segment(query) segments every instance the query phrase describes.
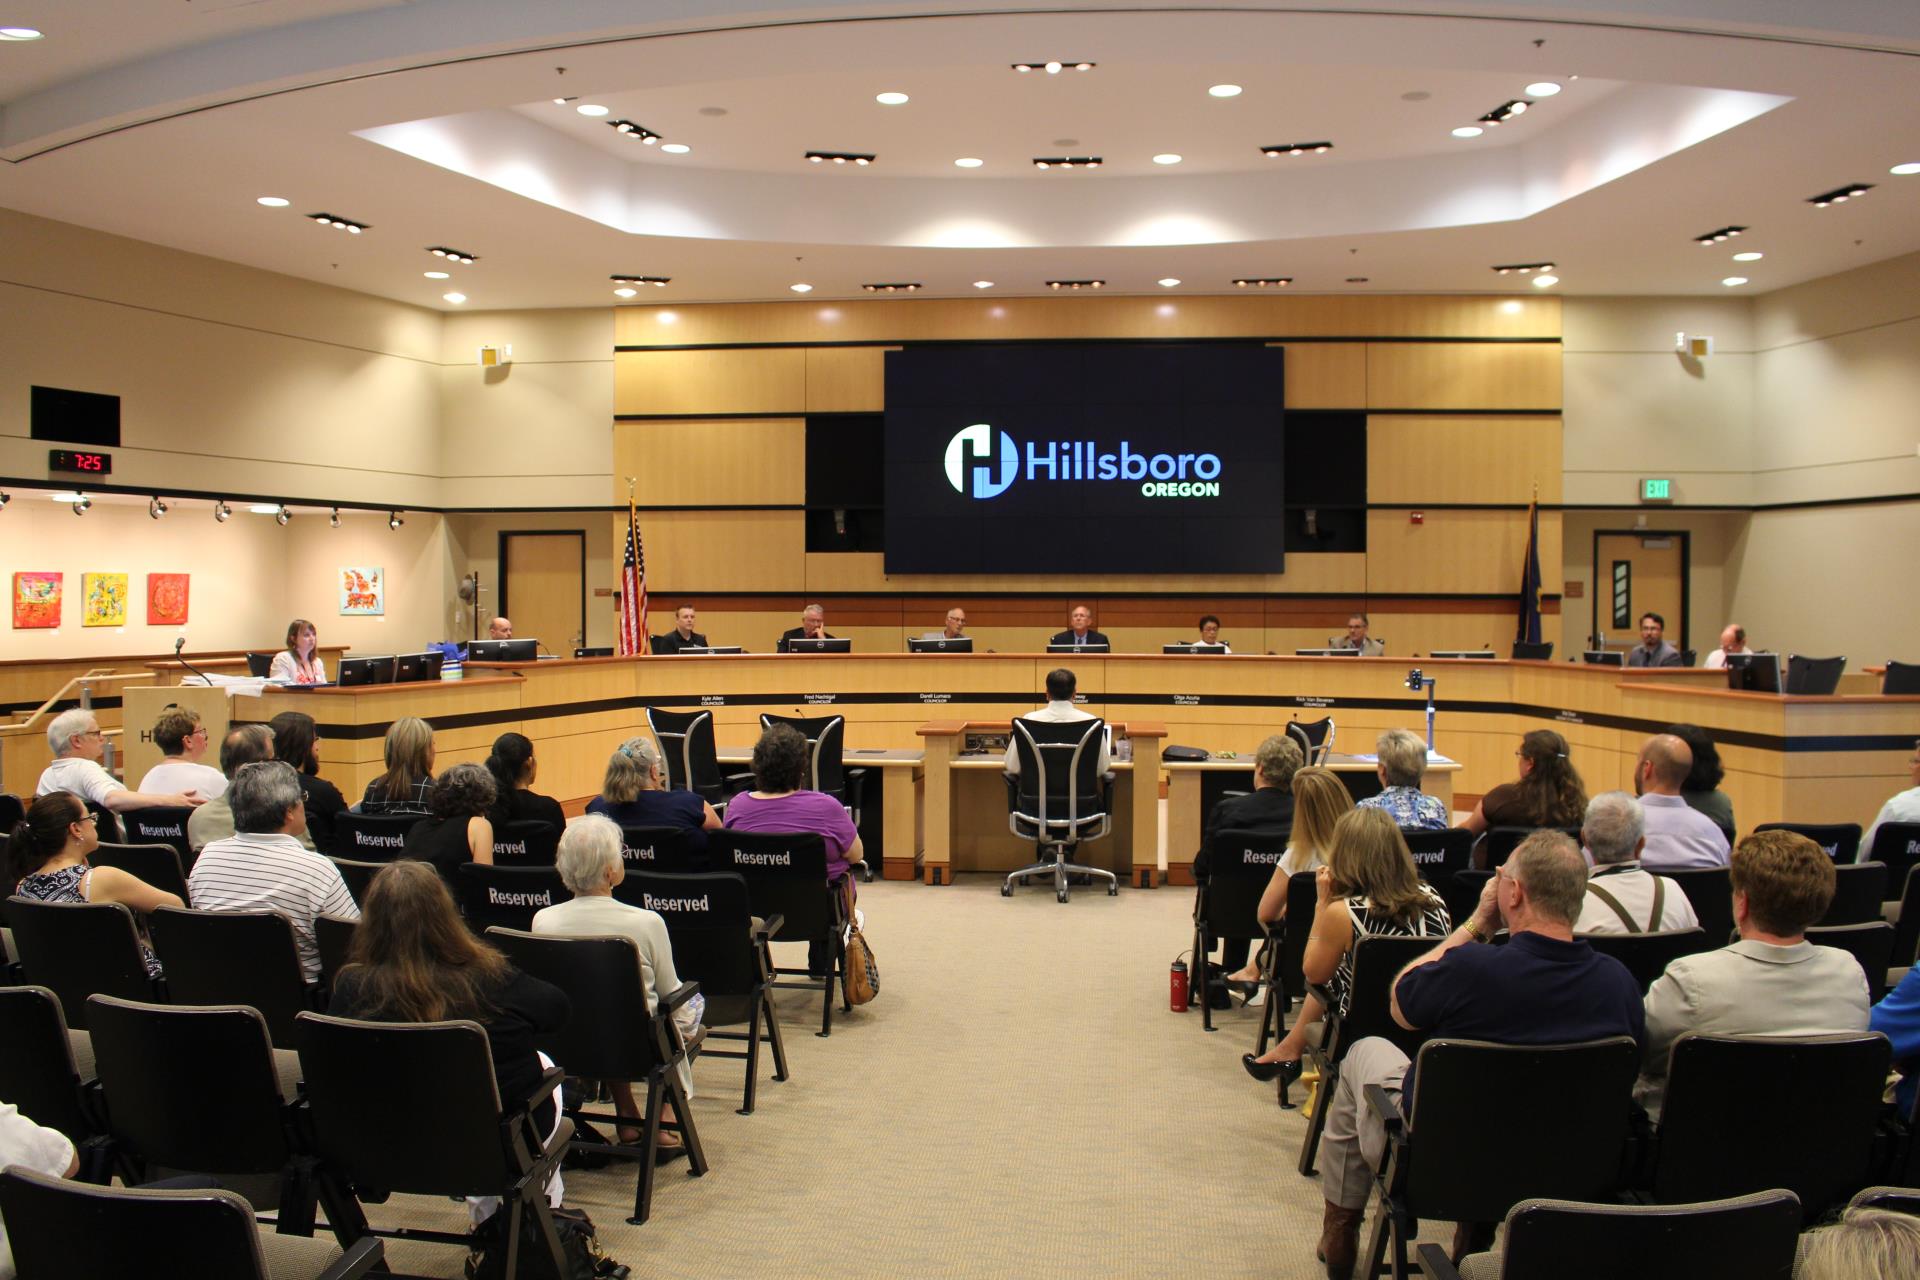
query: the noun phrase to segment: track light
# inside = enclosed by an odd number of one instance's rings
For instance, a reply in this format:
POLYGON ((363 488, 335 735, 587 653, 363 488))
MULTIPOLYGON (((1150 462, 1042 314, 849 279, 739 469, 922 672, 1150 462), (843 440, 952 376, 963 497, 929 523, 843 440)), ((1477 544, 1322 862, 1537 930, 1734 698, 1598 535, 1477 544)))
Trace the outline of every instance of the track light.
POLYGON ((90 498, 83 494, 79 494, 71 504, 71 509, 76 516, 83 516, 92 504, 90 498))
POLYGON ((223 500, 216 500, 213 509, 214 517, 218 523, 225 523, 230 517, 233 509, 223 500))
POLYGON ((276 513, 274 518, 279 526, 284 527, 288 524, 291 514, 290 509, 283 503, 276 513))
POLYGON ((388 524, 390 529, 396 531, 403 526, 404 522, 398 510, 390 512, 388 524))
POLYGON ((851 164, 862 168, 873 163, 877 157, 870 153, 840 153, 810 150, 804 153, 804 158, 812 163, 819 164, 830 162, 835 165, 844 165, 851 164))
POLYGON ((351 234, 359 235, 370 226, 326 212, 317 212, 305 216, 321 225, 347 231, 351 234))
POLYGON ((168 512, 168 505, 157 494, 149 500, 149 514, 151 519, 158 520, 168 512))
POLYGON ((1812 204, 1817 208, 1825 208, 1835 204, 1843 203, 1862 196, 1872 189, 1873 184, 1855 183, 1809 198, 1805 201, 1812 204))
POLYGON ((331 512, 329 523, 331 528, 338 529, 341 523, 339 510, 336 505, 331 512))
POLYGON ((0 491, 0 511, 4 509, 11 499, 11 495, 3 491, 0 491))

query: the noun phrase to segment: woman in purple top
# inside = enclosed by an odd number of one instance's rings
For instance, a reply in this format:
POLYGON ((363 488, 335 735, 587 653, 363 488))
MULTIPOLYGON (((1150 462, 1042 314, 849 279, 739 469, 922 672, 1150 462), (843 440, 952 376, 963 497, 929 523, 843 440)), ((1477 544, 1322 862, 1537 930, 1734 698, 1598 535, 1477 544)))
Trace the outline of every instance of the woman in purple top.
POLYGON ((830 882, 847 882, 849 903, 854 895, 847 874, 850 864, 864 862, 864 853, 858 833, 841 802, 823 793, 801 789, 805 774, 808 750, 805 738, 789 725, 775 724, 765 731, 754 749, 751 765, 757 789, 736 796, 728 803, 725 827, 745 831, 817 833, 824 838, 828 857, 827 866, 830 882))

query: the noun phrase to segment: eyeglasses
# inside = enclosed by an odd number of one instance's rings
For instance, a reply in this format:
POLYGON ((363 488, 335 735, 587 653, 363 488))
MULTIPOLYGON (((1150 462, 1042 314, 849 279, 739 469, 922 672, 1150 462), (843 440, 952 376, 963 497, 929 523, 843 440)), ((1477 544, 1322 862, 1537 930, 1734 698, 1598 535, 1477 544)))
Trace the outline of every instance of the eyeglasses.
POLYGON ((98 824, 98 816, 90 812, 85 814, 80 818, 75 820, 71 825, 75 825, 85 822, 98 824))

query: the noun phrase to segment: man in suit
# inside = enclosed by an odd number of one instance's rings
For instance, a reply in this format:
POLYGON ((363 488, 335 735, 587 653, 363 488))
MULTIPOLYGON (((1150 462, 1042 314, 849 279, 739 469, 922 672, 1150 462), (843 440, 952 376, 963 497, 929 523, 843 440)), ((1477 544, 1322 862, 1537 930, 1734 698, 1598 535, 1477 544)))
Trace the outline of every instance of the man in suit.
POLYGON ((1352 649, 1359 651, 1359 656, 1374 657, 1382 656, 1384 652, 1384 643, 1370 637, 1368 631, 1370 623, 1366 614, 1354 613, 1349 616, 1346 635, 1330 639, 1327 648, 1352 649))
POLYGON ((1675 647, 1664 641, 1664 618, 1659 613, 1647 612, 1640 617, 1641 644, 1628 651, 1625 661, 1625 666, 1638 668, 1679 667, 1684 665, 1682 655, 1675 647))
MULTIPOLYGON (((1295 803, 1291 788, 1293 776, 1305 763, 1300 747, 1286 734, 1274 734, 1265 739, 1256 750, 1252 793, 1225 797, 1216 803, 1203 826, 1203 844, 1194 857, 1192 869, 1196 884, 1203 886, 1210 877, 1210 840, 1216 832, 1227 830, 1248 831, 1283 840, 1290 835, 1295 803)), ((1220 968, 1230 981, 1253 981, 1259 974, 1245 972, 1250 949, 1250 939, 1228 938, 1221 941, 1220 968)))
POLYGON ((789 642, 798 639, 829 639, 836 638, 824 629, 824 608, 818 604, 807 604, 801 613, 801 626, 787 630, 780 638, 778 651, 785 652, 790 650, 789 642))
POLYGON ((687 648, 708 648, 707 637, 694 631, 696 611, 692 605, 681 605, 675 613, 676 624, 675 629, 652 640, 651 650, 653 654, 673 654, 687 648))
POLYGON ((1092 645, 1110 645, 1108 638, 1102 633, 1092 629, 1092 613, 1086 605, 1076 605, 1070 611, 1070 628, 1053 636, 1048 643, 1052 645, 1071 645, 1077 647, 1092 645))

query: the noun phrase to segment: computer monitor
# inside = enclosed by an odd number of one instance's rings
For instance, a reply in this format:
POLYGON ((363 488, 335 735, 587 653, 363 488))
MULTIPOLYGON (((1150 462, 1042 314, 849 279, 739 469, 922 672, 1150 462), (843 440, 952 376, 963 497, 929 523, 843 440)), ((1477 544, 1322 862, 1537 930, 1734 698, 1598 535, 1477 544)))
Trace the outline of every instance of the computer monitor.
POLYGON ((1360 653, 1359 649, 1345 648, 1298 648, 1294 650, 1294 656, 1339 657, 1358 657, 1360 653))
POLYGON ((800 653, 819 654, 832 653, 845 654, 851 652, 851 638, 807 638, 801 637, 786 641, 788 653, 800 653))
POLYGON ((1496 653, 1490 649, 1465 651, 1439 650, 1430 651, 1429 657, 1439 659, 1458 659, 1491 660, 1496 658, 1496 653))
POLYGON ((963 637, 954 638, 941 637, 923 638, 909 638, 907 641, 908 653, 973 653, 973 637, 963 637))
POLYGON ((400 683, 439 680, 444 659, 444 653, 438 650, 398 655, 394 660, 393 682, 400 683))
POLYGON ((1729 690, 1780 693, 1782 688, 1779 654, 1772 652, 1745 652, 1726 655, 1729 690))
POLYGON ((685 646, 671 654, 660 656, 691 656, 741 654, 746 653, 742 646, 685 646))
POLYGON ((263 653, 249 652, 246 656, 249 676, 253 678, 267 678, 271 672, 272 655, 263 653))
POLYGON ((1582 656, 1583 662, 1590 665, 1624 666, 1625 651, 1613 650, 1585 650, 1582 656))
POLYGON ((1176 643, 1162 644, 1162 654, 1226 654, 1229 648, 1223 644, 1196 643, 1176 643))
POLYGON ((1107 654, 1111 652, 1111 646, 1107 643, 1092 643, 1080 645, 1049 643, 1046 647, 1046 652, 1071 654, 1075 653, 1092 654, 1107 654))
POLYGON ((356 686, 394 683, 396 658, 392 655, 342 658, 337 673, 339 686, 356 686))
POLYGON ((538 640, 516 638, 505 640, 477 640, 469 643, 466 658, 467 662, 529 662, 538 660, 538 640))
POLYGON ((614 648, 609 647, 576 647, 573 652, 574 659, 606 657, 614 656, 614 648))

